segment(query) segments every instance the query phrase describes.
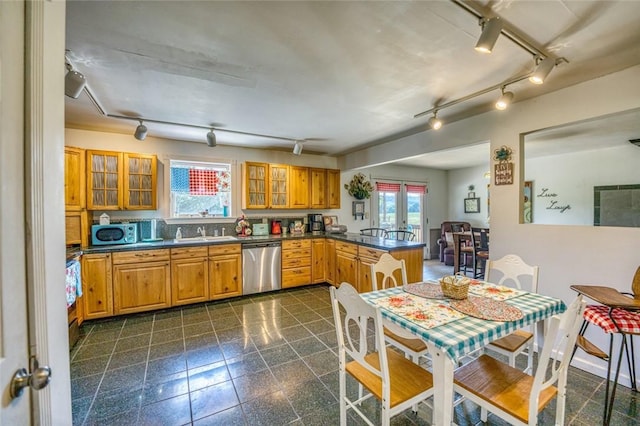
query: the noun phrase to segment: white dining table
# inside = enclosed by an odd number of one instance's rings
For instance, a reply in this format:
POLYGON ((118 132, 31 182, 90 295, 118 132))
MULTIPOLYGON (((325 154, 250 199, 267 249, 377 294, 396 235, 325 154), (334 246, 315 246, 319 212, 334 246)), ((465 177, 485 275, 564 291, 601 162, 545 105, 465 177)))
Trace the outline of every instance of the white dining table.
MULTIPOLYGON (((544 330, 544 320, 565 311, 567 307, 562 300, 534 293, 519 291, 517 295, 503 302, 520 309, 523 318, 513 321, 498 321, 482 319, 466 315, 428 329, 409 315, 404 314, 395 309, 389 309, 381 306, 382 319, 397 330, 406 330, 413 336, 419 337, 427 343, 432 359, 432 366, 434 382, 434 414, 433 421, 435 425, 451 425, 453 418, 453 381, 454 371, 461 357, 482 348, 492 341, 505 336, 521 328, 538 322, 538 342, 540 346, 544 330)), ((387 300, 391 296, 408 296, 401 286, 361 294, 364 300, 375 306, 379 306, 382 300, 387 300)), ((431 303, 449 305, 449 299, 433 299, 410 295, 410 297, 419 298, 422 305, 431 303)))

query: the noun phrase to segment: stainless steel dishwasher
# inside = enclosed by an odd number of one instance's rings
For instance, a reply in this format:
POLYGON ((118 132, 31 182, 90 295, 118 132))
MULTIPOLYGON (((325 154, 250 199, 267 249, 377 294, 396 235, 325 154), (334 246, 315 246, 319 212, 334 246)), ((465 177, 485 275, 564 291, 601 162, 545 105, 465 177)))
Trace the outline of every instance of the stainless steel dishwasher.
POLYGON ((261 243, 253 243, 243 244, 242 248, 243 262, 243 293, 244 295, 281 289, 281 242, 263 242, 261 243))

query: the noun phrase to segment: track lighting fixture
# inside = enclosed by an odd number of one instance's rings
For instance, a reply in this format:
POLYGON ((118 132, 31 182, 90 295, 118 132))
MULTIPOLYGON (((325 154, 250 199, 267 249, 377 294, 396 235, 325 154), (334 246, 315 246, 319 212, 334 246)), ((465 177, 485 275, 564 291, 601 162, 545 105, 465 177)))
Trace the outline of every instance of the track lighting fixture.
POLYGON ((556 65, 556 60, 550 57, 547 57, 539 62, 533 74, 529 77, 529 81, 535 84, 543 84, 545 79, 556 65))
POLYGON ((437 111, 435 111, 433 115, 428 121, 428 125, 434 130, 439 130, 442 126, 442 121, 437 118, 437 111))
POLYGON ((144 125, 142 120, 139 120, 139 124, 136 128, 134 135, 136 139, 141 141, 145 139, 147 134, 147 127, 144 125))
POLYGON ((217 145, 216 136, 214 132, 214 129, 213 128, 206 134, 207 144, 210 147, 214 147, 217 145))
POLYGON ((498 17, 494 17, 487 20, 482 20, 481 24, 483 28, 481 35, 474 49, 483 53, 491 53, 492 50, 497 40, 500 35, 502 30, 503 24, 502 20, 498 17))
POLYGON ((293 154, 296 155, 300 155, 302 152, 303 147, 301 142, 300 141, 296 141, 293 148, 293 154))
POLYGON ((72 98, 77 99, 84 88, 86 84, 86 80, 85 76, 81 73, 73 69, 71 65, 68 62, 66 65, 68 71, 65 77, 65 95, 72 98))
POLYGON ((495 104, 496 109, 500 110, 504 110, 508 108, 514 97, 514 93, 509 91, 505 91, 505 86, 504 88, 503 86, 501 95, 495 104))

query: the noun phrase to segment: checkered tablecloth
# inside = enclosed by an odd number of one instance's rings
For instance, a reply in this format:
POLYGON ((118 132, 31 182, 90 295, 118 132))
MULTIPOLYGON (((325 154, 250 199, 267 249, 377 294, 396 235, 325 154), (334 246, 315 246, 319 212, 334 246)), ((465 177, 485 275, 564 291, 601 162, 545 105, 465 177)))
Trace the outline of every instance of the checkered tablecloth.
MULTIPOLYGON (((409 319, 384 308, 381 309, 382 316, 403 328, 407 329, 427 342, 427 344, 435 346, 445 353, 455 362, 462 356, 483 347, 492 341, 510 334, 516 330, 565 311, 567 307, 562 300, 533 293, 526 293, 520 296, 508 300, 509 304, 518 308, 523 312, 523 318, 516 321, 505 322, 484 320, 468 316, 456 320, 440 326, 428 329, 422 327, 409 319)), ((373 300, 383 297, 404 293, 401 287, 396 287, 362 294, 364 300, 374 305, 373 300)))

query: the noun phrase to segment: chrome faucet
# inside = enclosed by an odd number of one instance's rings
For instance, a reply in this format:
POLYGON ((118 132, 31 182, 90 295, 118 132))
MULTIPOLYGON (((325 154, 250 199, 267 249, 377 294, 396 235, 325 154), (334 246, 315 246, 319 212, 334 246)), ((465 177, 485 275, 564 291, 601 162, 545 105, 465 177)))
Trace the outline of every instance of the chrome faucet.
POLYGON ((201 235, 202 237, 206 237, 206 232, 204 227, 198 227, 197 229, 197 233, 201 235))

